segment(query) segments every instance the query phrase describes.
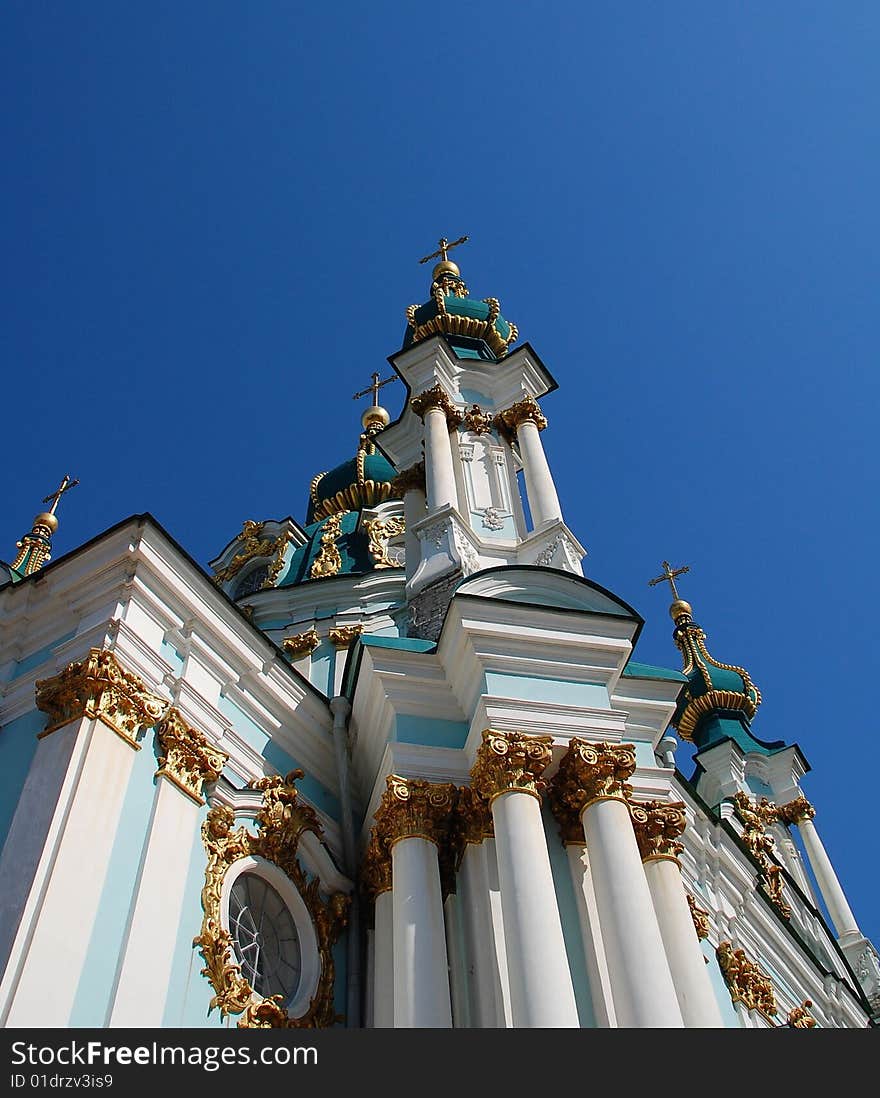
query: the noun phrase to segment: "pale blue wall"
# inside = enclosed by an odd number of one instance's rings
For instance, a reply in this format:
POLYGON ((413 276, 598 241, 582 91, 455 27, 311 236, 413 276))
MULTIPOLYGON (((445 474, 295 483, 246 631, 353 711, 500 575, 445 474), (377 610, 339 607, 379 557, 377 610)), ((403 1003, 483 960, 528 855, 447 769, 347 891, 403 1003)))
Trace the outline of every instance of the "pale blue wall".
POLYGON ((552 872, 569 966, 572 978, 580 1025, 585 1028, 596 1028, 596 1022, 593 1010, 580 924, 580 916, 574 891, 574 886, 566 850, 560 839, 558 826, 552 813, 546 803, 541 807, 552 872))
MULTIPOLYGON (((136 755, 129 780, 94 923, 69 1022, 71 1027, 99 1027, 106 1024, 111 995, 129 922, 136 880, 147 839, 155 791, 156 754, 154 749, 155 733, 151 728, 141 741, 142 748, 136 755)), ((83 866, 86 881, 92 870, 83 866)))
POLYGON ((606 686, 599 684, 583 683, 562 679, 529 676, 503 672, 486 672, 484 676, 484 691, 491 695, 572 706, 584 706, 594 708, 611 708, 606 686))
POLYGON ((37 735, 46 725, 46 714, 38 710, 33 710, 0 727, 0 849, 6 839, 23 786, 38 744, 37 735))
POLYGON ((8 677, 9 682, 38 666, 48 659, 56 647, 73 637, 76 631, 72 630, 15 663, 8 677))
POLYGON ((741 1028, 741 1024, 731 999, 730 993, 718 963, 714 947, 709 944, 708 940, 702 938, 700 945, 703 953, 707 960, 707 967, 712 987, 721 1012, 722 1019, 726 1028, 741 1028))
POLYGON ((394 732, 395 741, 448 748, 463 748, 469 731, 468 722, 460 722, 407 715, 397 715, 394 732))

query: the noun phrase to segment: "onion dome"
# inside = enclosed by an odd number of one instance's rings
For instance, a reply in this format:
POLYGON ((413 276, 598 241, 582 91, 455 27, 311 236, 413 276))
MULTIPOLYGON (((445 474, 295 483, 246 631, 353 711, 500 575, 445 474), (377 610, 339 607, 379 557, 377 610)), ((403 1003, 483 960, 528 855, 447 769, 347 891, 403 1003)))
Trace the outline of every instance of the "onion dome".
POLYGON ((673 639, 683 656, 683 672, 688 680, 672 723, 683 738, 701 744, 700 730, 705 719, 719 714, 736 715, 747 727, 761 702, 761 693, 743 667, 721 663, 710 655, 705 644, 706 636, 701 627, 692 620, 692 606, 683 600, 676 598, 669 611, 675 622, 673 639))
POLYGON ((479 358, 496 360, 506 355, 510 346, 518 337, 517 327, 501 315, 499 302, 496 298, 478 299, 471 297, 457 265, 448 259, 448 249, 468 240, 466 236, 450 244, 444 237, 440 241, 440 250, 419 261, 424 263, 440 255, 440 261, 434 266, 432 274, 431 299, 423 305, 410 305, 406 311, 408 326, 404 340, 404 349, 431 336, 442 333, 446 335, 459 358, 479 358))
POLYGON ((365 507, 373 507, 391 498, 399 498, 392 495, 392 481, 397 474, 394 468, 375 446, 372 437, 388 424, 390 418, 386 410, 375 404, 363 414, 364 433, 360 437, 358 449, 354 457, 330 470, 317 475, 311 482, 307 519, 307 526, 329 516, 348 511, 358 511, 365 507))

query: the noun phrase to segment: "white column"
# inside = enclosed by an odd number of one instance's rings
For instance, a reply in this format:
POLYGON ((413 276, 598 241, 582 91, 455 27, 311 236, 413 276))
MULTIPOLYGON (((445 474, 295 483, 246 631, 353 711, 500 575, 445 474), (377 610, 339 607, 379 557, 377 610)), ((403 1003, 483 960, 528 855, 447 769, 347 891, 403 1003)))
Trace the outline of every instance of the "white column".
POLYGON ((452 451, 446 414, 443 408, 436 406, 428 408, 424 414, 424 435, 427 506, 429 513, 447 506, 454 506, 456 501, 456 492, 452 451))
POLYGON ((378 1028, 394 1028, 394 964, 393 941, 393 907, 391 890, 387 889, 376 896, 374 913, 375 927, 373 939, 373 1027, 378 1028))
POLYGON ((394 1024, 396 1028, 451 1028, 452 1020, 442 896, 436 845, 432 841, 419 837, 406 837, 395 840, 392 847, 392 881, 394 972, 394 1024))
POLYGON ((860 930, 830 860, 811 819, 803 815, 798 822, 801 835, 815 878, 839 938, 860 936, 860 930))
POLYGON ((453 1025, 457 1028, 471 1028, 468 995, 468 981, 463 952, 461 918, 458 895, 451 893, 444 902, 444 910, 453 1025))
POLYGON ((712 986, 682 882, 680 869, 675 859, 667 856, 646 859, 644 869, 684 1024, 690 1028, 723 1028, 724 1024, 712 986))
POLYGON ((540 437, 539 428, 532 419, 523 419, 517 426, 516 431, 520 454, 523 463, 528 501, 534 528, 537 529, 544 524, 562 517, 561 509, 553 480, 540 437))
POLYGON ((470 1023, 473 1028, 504 1028, 503 996, 495 949, 495 936, 492 915, 487 842, 467 843, 459 869, 458 882, 462 905, 461 909, 467 966, 470 1023))
POLYGON ((617 1024, 614 1009, 610 976, 601 935, 597 906, 586 847, 571 842, 566 844, 566 849, 578 911, 593 1011, 597 1025, 601 1028, 615 1028, 617 1024))
POLYGON ((617 797, 606 797, 587 804, 581 815, 591 866, 602 935, 612 983, 615 1010, 619 1027, 626 1028, 677 1028, 684 1025, 646 877, 642 865, 627 804, 617 797))
POLYGON ((421 561, 421 541, 414 529, 416 523, 426 516, 426 495, 424 490, 415 486, 407 486, 404 496, 405 545, 405 559, 406 579, 409 583, 414 576, 421 561))

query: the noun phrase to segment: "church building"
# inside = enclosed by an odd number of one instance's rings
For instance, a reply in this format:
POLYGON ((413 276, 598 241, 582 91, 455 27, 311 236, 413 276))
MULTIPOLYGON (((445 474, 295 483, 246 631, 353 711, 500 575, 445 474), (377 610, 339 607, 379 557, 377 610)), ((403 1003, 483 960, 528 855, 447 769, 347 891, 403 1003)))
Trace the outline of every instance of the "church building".
POLYGON ((304 510, 297 518, 249 517, 205 568, 149 514, 133 515, 51 563, 48 558, 73 479, 66 477, 0 570, 0 1018, 4 1027, 865 1028, 880 1022, 880 960, 861 930, 820 838, 822 807, 810 804, 804 753, 758 726, 761 694, 736 652, 710 650, 694 609, 678 594, 683 570, 665 561, 655 583, 669 583, 673 632, 669 668, 639 662, 640 613, 583 571, 584 548, 566 522, 542 439, 557 382, 493 297, 473 297, 450 253, 464 239, 439 242, 427 302, 407 308, 403 346, 390 357, 391 379, 374 372, 360 432, 303 486, 304 510), (384 382, 397 377, 407 394, 396 420, 382 407, 384 382))

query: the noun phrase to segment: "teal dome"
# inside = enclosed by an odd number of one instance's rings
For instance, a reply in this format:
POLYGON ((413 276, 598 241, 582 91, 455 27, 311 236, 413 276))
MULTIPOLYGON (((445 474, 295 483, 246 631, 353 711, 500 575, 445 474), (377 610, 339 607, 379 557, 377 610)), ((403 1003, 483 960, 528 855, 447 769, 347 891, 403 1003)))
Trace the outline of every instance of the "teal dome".
POLYGON ((298 585, 304 581, 338 575, 342 576, 368 572, 375 568, 375 563, 369 552, 369 543, 366 533, 357 531, 359 516, 354 510, 334 517, 330 515, 305 527, 306 542, 297 548, 290 561, 285 574, 277 586, 281 588, 298 585), (322 537, 325 533, 338 558, 331 556, 329 566, 321 564, 321 555, 324 548, 322 537), (328 524, 333 524, 333 529, 327 530, 328 524))
POLYGON ((517 327, 501 315, 499 301, 493 298, 479 299, 471 297, 454 264, 447 262, 436 265, 431 290, 431 300, 423 305, 411 305, 407 310, 408 327, 404 339, 404 349, 433 335, 445 334, 460 357, 476 357, 499 359, 507 354, 509 347, 518 337, 517 327))
POLYGON ((370 441, 362 438, 362 443, 355 457, 314 478, 311 485, 307 517, 307 525, 341 511, 357 511, 365 507, 371 507, 392 498, 400 498, 393 495, 392 482, 397 473, 386 458, 378 452, 370 441))

